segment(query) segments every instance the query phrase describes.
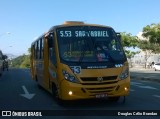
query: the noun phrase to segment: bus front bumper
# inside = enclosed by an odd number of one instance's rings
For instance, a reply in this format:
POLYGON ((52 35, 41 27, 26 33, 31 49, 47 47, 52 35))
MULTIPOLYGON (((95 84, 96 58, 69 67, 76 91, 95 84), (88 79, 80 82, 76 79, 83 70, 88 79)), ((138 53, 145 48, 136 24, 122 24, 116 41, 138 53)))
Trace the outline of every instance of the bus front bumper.
POLYGON ((74 83, 69 82, 65 80, 63 80, 60 87, 64 87, 62 88, 60 88, 59 93, 60 91, 60 96, 59 94, 60 99, 65 100, 76 100, 83 99, 100 98, 114 97, 121 96, 125 96, 129 94, 130 86, 130 77, 129 77, 124 80, 119 80, 118 83, 112 84, 96 85, 86 85, 74 83))

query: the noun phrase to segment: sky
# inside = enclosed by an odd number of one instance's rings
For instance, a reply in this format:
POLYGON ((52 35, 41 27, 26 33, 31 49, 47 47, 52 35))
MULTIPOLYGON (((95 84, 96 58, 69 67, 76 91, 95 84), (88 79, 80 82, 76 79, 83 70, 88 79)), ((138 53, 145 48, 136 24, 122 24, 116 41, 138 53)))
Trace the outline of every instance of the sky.
POLYGON ((4 53, 16 55, 21 55, 27 53, 28 48, 30 48, 31 44, 35 39, 35 38, 39 36, 52 27, 52 26, 61 24, 65 21, 83 21, 87 23, 99 24, 104 25, 111 26, 115 31, 119 32, 123 32, 130 33, 134 36, 138 34, 145 26, 154 23, 160 23, 160 0, 0 0, 0 49, 4 53))

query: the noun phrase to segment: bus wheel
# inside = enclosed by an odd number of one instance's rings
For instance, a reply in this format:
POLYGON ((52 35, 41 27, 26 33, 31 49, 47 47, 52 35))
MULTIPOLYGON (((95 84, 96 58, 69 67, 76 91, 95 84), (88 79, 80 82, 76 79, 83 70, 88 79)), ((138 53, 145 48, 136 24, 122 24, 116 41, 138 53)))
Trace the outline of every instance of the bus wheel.
POLYGON ((107 98, 109 99, 109 101, 113 102, 117 102, 119 100, 120 96, 116 97, 111 97, 107 98))
POLYGON ((52 92, 54 99, 57 99, 55 100, 59 99, 58 92, 58 90, 55 84, 52 84, 52 92))
POLYGON ((64 101, 60 99, 58 94, 58 90, 55 84, 52 84, 52 94, 54 99, 59 105, 64 106, 64 101))

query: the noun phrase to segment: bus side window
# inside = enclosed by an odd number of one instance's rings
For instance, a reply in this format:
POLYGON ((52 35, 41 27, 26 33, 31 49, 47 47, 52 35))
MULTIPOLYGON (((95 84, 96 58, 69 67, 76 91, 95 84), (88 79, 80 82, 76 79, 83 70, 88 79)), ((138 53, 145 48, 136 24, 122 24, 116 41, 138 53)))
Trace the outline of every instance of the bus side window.
POLYGON ((56 66, 56 61, 55 48, 54 39, 54 35, 52 34, 51 33, 48 37, 48 42, 49 54, 49 58, 52 63, 56 66))
POLYGON ((38 55, 37 50, 37 42, 35 42, 35 43, 34 47, 35 45, 34 49, 35 53, 34 51, 35 55, 34 53, 34 58, 37 59, 37 53, 38 55))
POLYGON ((41 44, 42 42, 41 47, 41 57, 43 60, 44 56, 44 37, 42 37, 42 41, 41 44))

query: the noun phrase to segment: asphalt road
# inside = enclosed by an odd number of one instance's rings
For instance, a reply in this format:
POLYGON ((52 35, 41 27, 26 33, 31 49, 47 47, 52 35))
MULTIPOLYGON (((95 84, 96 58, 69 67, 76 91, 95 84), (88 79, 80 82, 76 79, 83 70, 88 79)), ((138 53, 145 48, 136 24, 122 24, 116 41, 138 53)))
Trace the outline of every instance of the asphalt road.
POLYGON ((150 69, 138 68, 130 68, 131 73, 131 77, 132 79, 143 80, 151 81, 155 82, 160 83, 160 71, 155 71, 154 69, 150 69))
POLYGON ((126 110, 154 110, 152 111, 160 110, 160 83, 152 82, 151 81, 137 80, 132 79, 131 82, 131 88, 130 95, 126 97, 126 101, 127 102, 123 103, 123 98, 120 99, 119 102, 115 103, 111 103, 107 100, 106 99, 98 100, 84 100, 75 102, 71 104, 65 106, 61 106, 57 104, 57 102, 53 99, 51 94, 42 89, 37 86, 36 82, 31 79, 31 77, 30 73, 28 69, 10 69, 7 73, 7 71, 3 72, 2 78, 1 76, 0 79, 0 110, 117 110, 121 111, 126 110), (26 91, 30 94, 33 94, 31 98, 32 99, 28 99, 23 96, 23 95, 26 91))

